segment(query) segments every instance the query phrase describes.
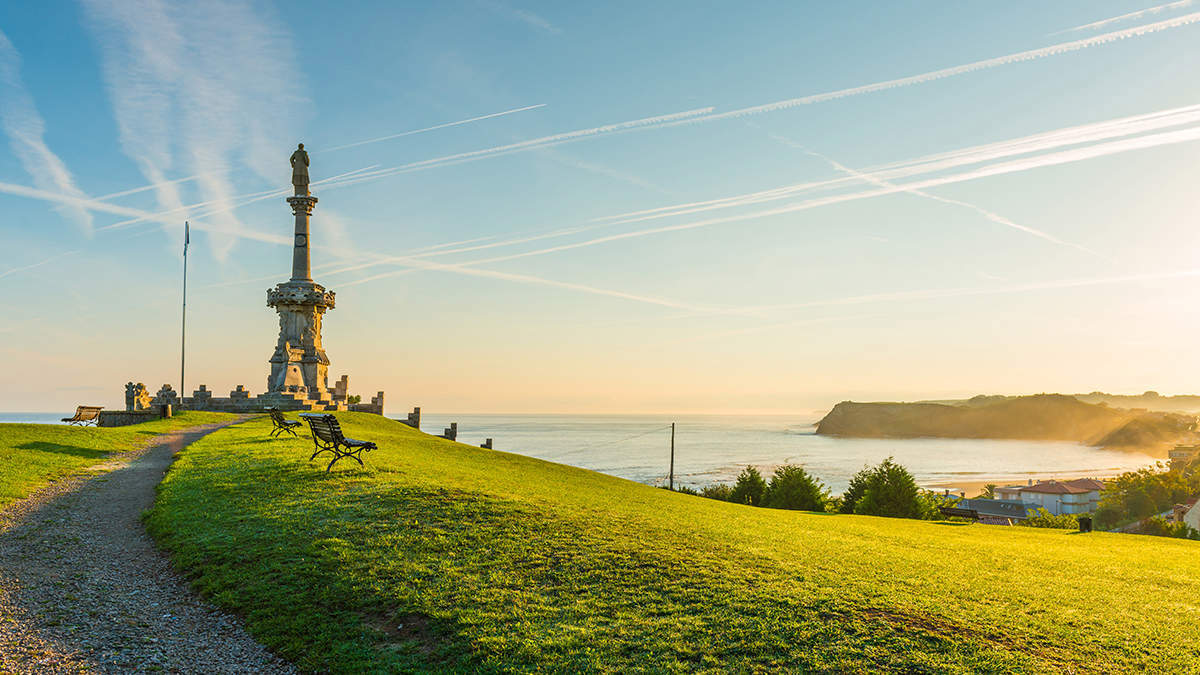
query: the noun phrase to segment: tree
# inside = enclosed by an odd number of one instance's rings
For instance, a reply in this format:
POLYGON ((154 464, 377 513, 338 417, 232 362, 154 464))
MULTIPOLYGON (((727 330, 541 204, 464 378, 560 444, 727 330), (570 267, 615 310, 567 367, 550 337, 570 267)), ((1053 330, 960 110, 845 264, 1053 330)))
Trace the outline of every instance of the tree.
POLYGON ((850 514, 855 513, 855 507, 865 491, 870 481, 874 471, 871 467, 865 466, 851 478, 847 487, 842 496, 839 508, 839 512, 850 514))
POLYGON ((925 518, 929 516, 928 507, 911 473, 905 468, 895 463, 893 458, 889 457, 874 468, 863 493, 854 508, 855 514, 907 518, 925 518))
POLYGON ((984 486, 982 493, 978 496, 981 498, 992 499, 996 499, 996 490, 998 486, 994 484, 989 483, 984 486))
POLYGON ((828 493, 821 481, 807 473, 802 467, 795 465, 782 465, 776 469, 763 498, 763 505, 772 508, 811 511, 824 511, 826 503, 829 499, 828 493))
POLYGON ((748 465, 739 475, 730 496, 730 501, 759 507, 767 487, 766 482, 757 469, 748 465))

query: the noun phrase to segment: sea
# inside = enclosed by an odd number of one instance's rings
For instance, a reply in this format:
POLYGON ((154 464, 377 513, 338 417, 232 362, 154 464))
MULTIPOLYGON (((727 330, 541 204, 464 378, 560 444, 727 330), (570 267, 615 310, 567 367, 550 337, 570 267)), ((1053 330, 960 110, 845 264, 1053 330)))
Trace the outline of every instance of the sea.
MULTIPOLYGON (((675 423, 675 483, 697 488, 712 483, 732 483, 745 466, 755 466, 766 475, 782 464, 800 464, 835 493, 843 491, 852 475, 866 465, 891 457, 911 471, 920 486, 956 492, 990 481, 1002 485, 1054 478, 1107 477, 1153 464, 1158 460, 1146 454, 1107 450, 1070 442, 957 439, 848 439, 815 435, 814 417, 782 415, 701 415, 679 416, 640 415, 464 414, 422 414, 422 431, 438 435, 453 422, 458 422, 458 441, 478 446, 491 437, 494 449, 584 468, 652 485, 666 484, 671 458, 671 422, 675 423)), ((58 423, 68 412, 46 413, 0 413, 0 422, 58 423)))

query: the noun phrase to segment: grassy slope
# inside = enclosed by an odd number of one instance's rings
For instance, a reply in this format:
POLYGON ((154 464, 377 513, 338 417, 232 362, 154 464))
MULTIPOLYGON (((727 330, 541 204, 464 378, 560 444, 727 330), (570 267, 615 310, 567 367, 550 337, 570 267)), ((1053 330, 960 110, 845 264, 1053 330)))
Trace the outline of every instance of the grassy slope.
POLYGON ((219 432, 187 448, 169 473, 148 522, 152 530, 204 593, 244 614, 256 637, 307 669, 345 672, 422 669, 525 670, 868 669, 945 670, 1187 670, 1200 658, 1193 630, 1200 611, 1197 544, 1180 540, 798 513, 746 507, 675 494, 587 471, 434 439, 382 418, 354 413, 340 415, 349 435, 377 440, 383 449, 369 454, 367 470, 342 464, 326 476, 323 463, 309 463, 310 440, 267 440, 268 422, 258 421, 219 432))
POLYGON ((157 434, 184 427, 232 419, 232 414, 195 412, 179 414, 170 419, 117 428, 76 427, 61 425, 31 424, 0 424, 0 509, 53 481, 100 463, 113 452, 128 451, 140 446, 157 434))

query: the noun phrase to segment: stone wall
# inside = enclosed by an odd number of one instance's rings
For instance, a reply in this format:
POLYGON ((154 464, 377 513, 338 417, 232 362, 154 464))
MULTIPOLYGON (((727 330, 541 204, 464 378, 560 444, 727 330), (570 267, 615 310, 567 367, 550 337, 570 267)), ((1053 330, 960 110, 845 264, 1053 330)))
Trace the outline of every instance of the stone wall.
POLYGON ((171 405, 174 410, 196 410, 237 413, 259 413, 271 408, 287 411, 330 412, 349 410, 384 415, 384 392, 380 391, 367 403, 347 404, 348 377, 343 376, 334 387, 318 398, 305 391, 272 391, 254 396, 245 386, 240 384, 225 397, 217 397, 203 384, 189 396, 180 397, 169 384, 164 384, 155 396, 146 403, 138 400, 138 387, 145 391, 142 385, 127 385, 126 390, 127 395, 126 402, 130 412, 141 405, 148 405, 148 409, 157 412, 162 405, 171 405))
POLYGON ((112 410, 100 410, 97 426, 102 427, 116 427, 130 425, 155 420, 160 418, 160 412, 156 409, 151 410, 128 411, 112 410))

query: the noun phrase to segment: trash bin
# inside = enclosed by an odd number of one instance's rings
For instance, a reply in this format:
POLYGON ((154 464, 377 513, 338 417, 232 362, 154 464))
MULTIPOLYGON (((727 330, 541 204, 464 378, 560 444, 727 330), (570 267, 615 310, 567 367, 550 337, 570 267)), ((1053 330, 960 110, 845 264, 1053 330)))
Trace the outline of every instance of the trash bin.
POLYGON ((1088 533, 1092 532, 1092 518, 1089 516, 1081 516, 1078 518, 1079 532, 1084 533, 1088 533))
POLYGON ((162 404, 160 407, 160 418, 172 418, 172 408, 171 404, 162 404))

